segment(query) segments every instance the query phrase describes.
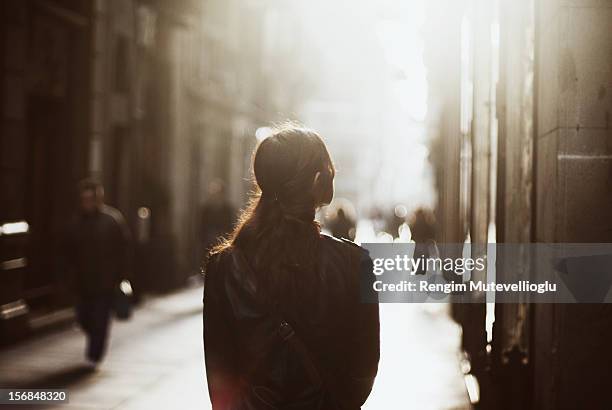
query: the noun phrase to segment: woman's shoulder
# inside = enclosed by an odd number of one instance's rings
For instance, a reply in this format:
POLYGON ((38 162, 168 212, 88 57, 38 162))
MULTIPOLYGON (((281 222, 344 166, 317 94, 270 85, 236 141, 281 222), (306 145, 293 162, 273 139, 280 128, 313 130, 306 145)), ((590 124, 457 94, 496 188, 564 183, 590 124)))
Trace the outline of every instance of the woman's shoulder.
POLYGON ((251 287, 254 274, 243 252, 232 245, 222 249, 213 251, 209 256, 204 266, 203 271, 205 282, 212 282, 219 283, 228 281, 232 283, 240 284, 240 286, 251 287))
POLYGON ((357 257, 362 261, 370 260, 369 253, 367 250, 356 243, 348 239, 342 238, 337 238, 333 236, 325 234, 321 234, 321 243, 323 248, 343 254, 352 256, 357 257))
POLYGON ((336 280, 334 287, 336 290, 359 287, 361 282, 364 278, 369 278, 373 270, 373 263, 367 250, 352 241, 345 239, 340 239, 327 235, 321 235, 321 259, 323 270, 329 280, 336 280))
POLYGON ((213 276, 218 276, 222 274, 226 269, 228 262, 231 261, 233 250, 231 246, 229 247, 212 251, 208 254, 203 264, 202 271, 205 279, 209 279, 213 276))
POLYGON ((237 257, 237 248, 233 245, 224 246, 216 248, 209 252, 204 264, 205 268, 204 271, 210 269, 214 269, 218 266, 225 265, 229 263, 231 264, 237 257))

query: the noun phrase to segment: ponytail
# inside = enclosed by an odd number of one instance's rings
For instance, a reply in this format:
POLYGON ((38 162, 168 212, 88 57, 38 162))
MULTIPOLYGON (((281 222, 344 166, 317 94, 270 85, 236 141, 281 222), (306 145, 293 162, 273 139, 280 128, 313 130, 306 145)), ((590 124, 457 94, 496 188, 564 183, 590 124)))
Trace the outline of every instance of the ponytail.
POLYGON ((296 287, 298 281, 300 286, 307 285, 315 276, 320 230, 319 224, 314 220, 318 200, 313 191, 313 182, 317 173, 325 175, 330 188, 333 177, 333 166, 325 145, 319 136, 312 131, 293 127, 280 130, 260 143, 255 153, 253 167, 258 190, 251 196, 250 205, 243 211, 238 223, 231 236, 212 252, 222 252, 232 247, 239 247, 245 254, 257 276, 258 286, 262 298, 278 297, 290 294, 287 289, 296 287))

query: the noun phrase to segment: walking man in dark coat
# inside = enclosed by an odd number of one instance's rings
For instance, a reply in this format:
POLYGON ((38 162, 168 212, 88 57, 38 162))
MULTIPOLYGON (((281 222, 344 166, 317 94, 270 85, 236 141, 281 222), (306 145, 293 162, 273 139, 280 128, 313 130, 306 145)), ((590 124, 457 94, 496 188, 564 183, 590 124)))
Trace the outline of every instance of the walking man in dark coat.
POLYGON ((130 256, 130 236, 128 227, 122 214, 116 209, 104 204, 104 191, 102 185, 92 180, 85 180, 79 184, 80 208, 69 227, 66 244, 66 259, 74 280, 74 285, 77 296, 77 317, 80 325, 88 337, 86 357, 94 368, 102 359, 106 350, 114 294, 120 282, 127 275, 130 256))

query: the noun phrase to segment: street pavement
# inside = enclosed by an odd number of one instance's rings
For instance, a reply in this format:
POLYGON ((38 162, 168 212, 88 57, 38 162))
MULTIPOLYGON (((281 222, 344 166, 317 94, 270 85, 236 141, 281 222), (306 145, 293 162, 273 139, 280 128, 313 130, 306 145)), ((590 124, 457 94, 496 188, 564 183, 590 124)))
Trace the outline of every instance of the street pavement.
POLYGON ((378 374, 371 394, 363 409, 368 410, 402 410, 406 409, 425 410, 467 410, 471 408, 461 368, 460 342, 461 328, 449 316, 450 306, 446 304, 414 304, 388 303, 380 305, 381 343, 381 357, 378 374))
POLYGON ((203 368, 201 303, 202 299, 202 289, 197 287, 167 296, 151 299, 134 312, 133 318, 128 322, 114 321, 111 333, 111 341, 107 358, 95 372, 87 371, 84 358, 85 338, 77 327, 49 335, 0 352, 0 386, 39 388, 63 385, 69 389, 69 404, 56 407, 76 409, 118 409, 122 410, 153 409, 211 409, 207 396, 203 368))
MULTIPOLYGON (((115 321, 112 328, 111 341, 107 358, 95 372, 87 371, 84 358, 85 337, 76 326, 39 337, 0 351, 0 387, 35 388, 64 387, 68 389, 70 402, 55 408, 136 410, 147 409, 210 409, 203 367, 201 302, 202 288, 194 287, 170 295, 149 299, 136 310, 132 319, 127 322, 115 321)), ((381 310, 381 364, 373 392, 363 410, 419 409, 424 410, 457 410, 470 408, 459 366, 459 328, 449 319, 446 305, 382 305, 381 310)), ((13 407, 22 410, 29 408, 42 409, 47 407, 18 405, 13 407)))

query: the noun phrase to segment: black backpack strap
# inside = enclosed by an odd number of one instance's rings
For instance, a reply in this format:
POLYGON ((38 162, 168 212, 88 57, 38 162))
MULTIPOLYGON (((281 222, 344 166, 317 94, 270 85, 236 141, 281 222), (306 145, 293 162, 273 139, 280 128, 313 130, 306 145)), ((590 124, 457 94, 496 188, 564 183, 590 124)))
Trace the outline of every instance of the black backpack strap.
POLYGON ((293 348, 293 349, 301 358, 305 368, 313 384, 317 387, 322 387, 324 383, 319 370, 309 350, 290 324, 286 320, 281 320, 278 330, 278 334, 283 341, 293 348))

